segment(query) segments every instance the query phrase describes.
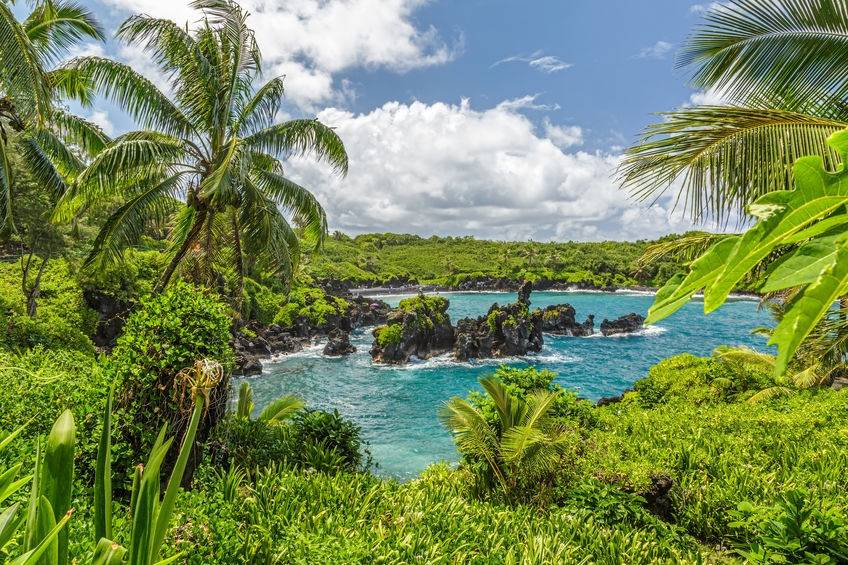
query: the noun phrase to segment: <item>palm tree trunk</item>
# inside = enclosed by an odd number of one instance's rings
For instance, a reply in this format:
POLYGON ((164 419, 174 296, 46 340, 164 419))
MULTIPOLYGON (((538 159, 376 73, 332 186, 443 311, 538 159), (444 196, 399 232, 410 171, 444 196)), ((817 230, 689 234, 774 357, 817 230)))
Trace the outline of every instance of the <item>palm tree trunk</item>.
POLYGON ((167 286, 177 267, 184 257, 190 247, 195 243, 204 225, 208 211, 204 209, 199 211, 191 228, 185 239, 179 249, 175 254, 161 277, 153 289, 153 293, 160 293, 167 286))
POLYGON ((235 261, 235 266, 237 277, 237 284, 235 300, 235 309, 240 321, 243 315, 242 309, 244 284, 244 265, 240 237, 240 227, 235 210, 233 210, 231 215, 233 234, 235 261))

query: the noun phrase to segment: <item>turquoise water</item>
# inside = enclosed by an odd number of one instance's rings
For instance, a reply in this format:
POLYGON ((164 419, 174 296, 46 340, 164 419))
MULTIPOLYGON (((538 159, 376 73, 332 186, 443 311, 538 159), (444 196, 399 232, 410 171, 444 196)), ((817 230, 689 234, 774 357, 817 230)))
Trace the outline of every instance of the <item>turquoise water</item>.
MULTIPOLYGON (((694 301, 666 320, 635 335, 603 338, 599 335, 584 338, 545 336, 543 352, 521 359, 487 361, 473 364, 452 362, 445 356, 400 367, 373 365, 368 352, 372 339, 369 329, 358 330, 351 338, 359 351, 345 358, 328 358, 321 355, 322 344, 274 362, 266 362, 263 374, 250 379, 258 409, 282 394, 297 394, 312 407, 337 410, 360 425, 381 474, 402 478, 411 478, 431 463, 441 460, 455 461, 457 456, 449 435, 439 424, 436 415, 439 405, 453 395, 464 396, 471 388, 479 388, 478 379, 503 363, 515 366, 533 365, 557 371, 559 383, 590 399, 620 394, 659 360, 684 351, 707 356, 717 345, 728 344, 764 348, 764 339, 750 334, 754 327, 770 324, 769 315, 757 310, 757 303, 749 300, 728 301, 719 311, 704 317, 701 302, 694 301)), ((645 313, 654 299, 650 295, 625 293, 535 292, 531 295, 532 307, 540 307, 568 302, 576 308, 579 322, 589 313, 595 314, 596 331, 603 317, 612 319, 631 312, 645 313)), ((515 301, 515 294, 503 293, 449 293, 451 320, 484 314, 493 302, 505 303, 515 301)), ((382 299, 395 306, 402 296, 389 296, 382 299)))

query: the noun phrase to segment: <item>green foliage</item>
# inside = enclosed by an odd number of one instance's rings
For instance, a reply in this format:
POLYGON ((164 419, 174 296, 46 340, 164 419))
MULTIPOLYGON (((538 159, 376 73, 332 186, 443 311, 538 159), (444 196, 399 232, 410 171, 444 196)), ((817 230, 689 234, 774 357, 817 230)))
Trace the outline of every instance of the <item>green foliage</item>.
POLYGON ((110 375, 97 361, 88 355, 73 351, 45 350, 41 347, 18 354, 0 352, 0 387, 4 392, 0 397, 0 429, 13 429, 22 422, 32 421, 23 432, 22 439, 9 449, 18 458, 23 457, 23 453, 16 453, 16 449, 33 450, 31 443, 38 437, 49 433, 51 424, 67 407, 73 415, 78 430, 77 439, 77 474, 88 483, 93 476, 95 456, 100 423, 97 415, 110 385, 110 375))
POLYGON ((368 285, 404 282, 456 286, 468 281, 482 281, 491 278, 515 281, 543 279, 568 284, 585 284, 602 288, 612 285, 661 284, 673 273, 678 262, 669 258, 636 271, 636 261, 648 246, 648 242, 553 243, 485 241, 469 237, 438 237, 424 238, 413 235, 385 233, 374 233, 350 238, 346 236, 327 240, 322 253, 314 258, 306 268, 314 279, 344 281, 354 285, 368 285), (530 259, 525 252, 533 248, 537 258, 530 259))
POLYGON ((470 475, 436 464, 416 480, 404 483, 384 480, 365 474, 301 474, 272 469, 260 473, 252 483, 240 483, 237 496, 228 495, 233 484, 216 478, 195 493, 184 493, 180 499, 180 520, 186 523, 175 540, 175 549, 186 551, 186 561, 191 564, 264 563, 281 559, 293 562, 355 563, 373 561, 421 563, 573 563, 577 562, 618 563, 692 562, 714 560, 716 552, 683 535, 667 535, 659 539, 656 530, 626 522, 598 521, 590 507, 540 510, 531 506, 511 506, 469 499, 470 475))
POLYGON ((274 315, 273 322, 284 327, 290 327, 296 324, 299 319, 303 319, 318 327, 325 327, 335 319, 346 314, 351 305, 345 300, 328 296, 321 288, 301 286, 292 290, 287 297, 281 299, 285 302, 274 315))
POLYGON ((676 400, 683 400, 696 404, 746 400, 756 393, 774 384, 771 367, 767 364, 732 359, 723 357, 721 348, 712 358, 707 359, 685 354, 666 359, 653 366, 646 377, 637 381, 634 385, 634 389, 638 394, 639 402, 647 409, 676 400))
MULTIPOLYGON (((122 468, 127 469, 135 454, 149 451, 155 439, 155 431, 165 422, 177 426, 183 416, 180 404, 179 392, 181 385, 174 380, 180 371, 191 366, 199 359, 208 359, 221 363, 227 375, 233 363, 233 354, 229 344, 231 319, 227 307, 201 290, 184 283, 176 283, 161 294, 148 297, 130 315, 109 361, 119 387, 116 415, 117 425, 123 436, 122 441, 115 445, 115 456, 122 468)), ((219 403, 226 402, 229 378, 225 378, 210 400, 210 420, 217 412, 219 403)))
POLYGON ((0 263, 0 324, 2 328, 0 335, 0 346, 10 349, 25 349, 40 346, 75 350, 93 354, 95 348, 88 336, 93 334, 97 320, 96 315, 84 302, 81 290, 75 279, 74 268, 69 262, 61 259, 53 259, 48 263, 41 281, 41 288, 36 317, 30 318, 26 312, 26 300, 21 288, 21 268, 18 262, 0 263))
POLYGON ((320 446, 320 451, 334 452, 339 458, 340 466, 335 466, 335 470, 354 471, 361 467, 370 465, 370 457, 360 438, 361 431, 359 426, 353 422, 344 418, 335 410, 331 412, 309 409, 304 409, 295 414, 291 422, 291 438, 295 446, 320 446))
POLYGON ((401 324, 391 324, 393 325, 382 326, 375 329, 374 335, 378 345, 382 348, 384 348, 390 345, 395 345, 401 342, 403 334, 403 328, 401 324))
POLYGON ((534 501, 543 505, 549 499, 548 491, 569 459, 573 459, 576 453, 577 439, 574 429, 550 414, 559 392, 538 389, 521 398, 511 394, 499 380, 490 376, 480 381, 496 411, 497 420, 490 423, 482 411, 463 399, 455 397, 446 402, 439 411, 440 422, 452 432, 457 448, 468 463, 469 468, 475 471, 479 489, 484 493, 497 488, 508 501, 534 501))
MULTIPOLYGON (((787 260, 787 268, 780 265, 764 279, 764 286, 771 290, 798 289, 798 293, 773 332, 769 343, 779 347, 774 373, 779 374, 784 372, 798 347, 848 288, 848 244, 845 231, 848 218, 845 208, 848 198, 848 173, 827 174, 820 157, 798 159, 794 172, 797 187, 793 190, 776 192, 765 195, 752 204, 748 211, 760 220, 743 235, 728 237, 718 242, 693 263, 688 274, 674 277, 659 292, 648 316, 647 323, 654 323, 673 313, 687 302, 695 292, 704 289, 704 310, 708 313, 719 307, 741 280, 776 252, 793 252, 793 245, 802 244, 787 260)), ((836 151, 848 155, 848 130, 831 135, 829 142, 836 151)))
MULTIPOLYGON (((502 383, 506 392, 515 398, 525 400, 535 392, 544 391, 556 394, 556 398, 550 408, 550 416, 554 418, 573 421, 584 427, 589 428, 594 424, 596 417, 593 403, 583 399, 579 399, 573 391, 566 390, 560 385, 554 382, 557 376, 553 371, 533 367, 521 368, 502 366, 494 372, 494 377, 502 383)), ((487 420, 493 425, 497 423, 497 412, 496 407, 491 397, 478 391, 472 391, 468 397, 468 401, 482 412, 487 420)))

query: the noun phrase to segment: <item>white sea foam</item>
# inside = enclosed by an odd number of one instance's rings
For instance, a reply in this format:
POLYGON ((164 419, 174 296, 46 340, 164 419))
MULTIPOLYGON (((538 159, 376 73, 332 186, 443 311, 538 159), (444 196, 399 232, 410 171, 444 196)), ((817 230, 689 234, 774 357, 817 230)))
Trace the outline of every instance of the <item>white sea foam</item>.
POLYGON ((667 328, 660 326, 644 326, 640 329, 632 332, 616 334, 605 336, 599 332, 593 334, 589 336, 584 336, 588 339, 597 339, 612 338, 617 339, 633 337, 652 337, 660 335, 668 331, 667 328))

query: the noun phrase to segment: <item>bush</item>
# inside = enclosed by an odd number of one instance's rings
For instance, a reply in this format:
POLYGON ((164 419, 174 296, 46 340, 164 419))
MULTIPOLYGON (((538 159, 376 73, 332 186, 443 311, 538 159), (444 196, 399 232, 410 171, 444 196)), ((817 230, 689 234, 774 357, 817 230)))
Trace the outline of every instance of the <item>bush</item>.
MULTIPOLYGON (((576 394, 553 382, 557 375, 552 370, 540 370, 534 367, 520 368, 501 366, 496 370, 495 375, 505 386, 506 390, 513 396, 525 400, 528 394, 536 390, 557 391, 559 394, 550 412, 552 417, 568 420, 587 428, 591 427, 596 421, 595 407, 591 402, 578 398, 576 394)), ((468 400, 482 411, 489 422, 494 423, 498 420, 494 404, 489 396, 478 391, 474 391, 469 394, 468 400)))
POLYGON ((304 320, 315 326, 325 328, 335 324, 338 318, 345 315, 350 308, 350 304, 346 300, 329 296, 321 288, 311 287, 300 287, 291 291, 285 304, 279 309, 274 317, 273 322, 284 327, 290 327, 294 325, 300 320, 304 320))
POLYGON ((212 432, 208 446, 210 461, 219 468, 228 468, 234 466, 249 470, 274 466, 290 469, 311 469, 322 472, 354 471, 370 465, 370 455, 364 450, 360 437, 360 428, 352 422, 343 418, 337 411, 331 412, 305 409, 299 411, 288 421, 270 422, 259 419, 253 420, 230 414, 216 426, 212 432))
MULTIPOLYGON (((0 420, 0 430, 10 431, 29 421, 22 437, 34 440, 40 435, 46 435, 59 414, 67 408, 72 412, 78 429, 77 438, 77 474, 86 484, 92 481, 100 427, 100 417, 110 385, 110 376, 94 358, 78 352, 57 350, 48 350, 39 347, 19 354, 0 352, 0 420)), ((18 440, 14 445, 28 450, 32 445, 18 440)))
POLYGON ((273 464, 282 464, 287 466, 295 460, 287 427, 283 425, 270 425, 264 421, 238 417, 232 414, 227 416, 212 430, 208 443, 208 449, 212 464, 216 467, 225 469, 234 466, 249 470, 268 467, 273 464))
POLYGON ((123 463, 124 467, 148 452, 162 424, 169 423, 171 432, 181 436, 184 419, 182 415, 179 383, 175 383, 175 377, 179 371, 192 365, 196 360, 206 358, 220 362, 225 368, 225 379, 210 396, 208 414, 197 433, 201 443, 211 427, 223 416, 228 399, 229 377, 233 362, 233 353, 229 343, 231 319, 227 306, 193 286, 178 282, 159 295, 147 297, 130 315, 110 359, 110 364, 120 385, 117 401, 116 419, 125 441, 115 446, 116 460, 123 463))
MULTIPOLYGON (((295 446, 320 446, 323 450, 336 452, 341 458, 342 466, 340 470, 353 471, 363 467, 370 467, 370 454, 365 450, 360 438, 360 427, 353 422, 342 417, 337 410, 330 412, 308 409, 304 409, 295 415, 291 423, 291 438, 295 446)), ((302 462, 308 464, 308 460, 301 458, 302 462)))
POLYGON ((26 314, 25 296, 21 290, 20 267, 17 263, 0 263, 0 323, 2 330, 0 337, 0 346, 9 349, 26 349, 38 347, 70 349, 90 354, 94 354, 94 346, 89 337, 94 333, 97 321, 97 314, 85 304, 80 287, 76 283, 73 267, 64 259, 52 259, 48 264, 42 277, 40 295, 37 301, 37 313, 33 319, 26 314))
POLYGON ((726 360, 719 357, 701 358, 687 354, 683 354, 666 359, 653 366, 646 377, 637 381, 634 385, 634 390, 639 393, 639 400, 643 407, 650 408, 678 399, 683 399, 696 404, 715 401, 733 401, 747 398, 756 392, 774 384, 771 367, 760 364, 726 360))

